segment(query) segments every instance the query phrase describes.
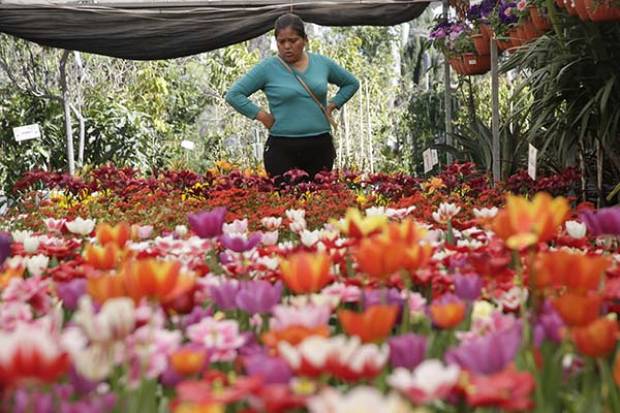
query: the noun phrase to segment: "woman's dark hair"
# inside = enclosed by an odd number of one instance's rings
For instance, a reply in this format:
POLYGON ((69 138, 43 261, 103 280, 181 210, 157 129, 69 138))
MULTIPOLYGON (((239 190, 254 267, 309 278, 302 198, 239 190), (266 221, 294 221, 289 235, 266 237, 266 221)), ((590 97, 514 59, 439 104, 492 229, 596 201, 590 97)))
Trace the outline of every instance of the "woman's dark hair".
POLYGON ((290 28, 296 32, 299 36, 305 39, 307 38, 306 31, 305 33, 304 23, 300 17, 295 14, 291 13, 287 13, 279 17, 275 22, 274 28, 275 30, 275 34, 276 38, 279 32, 279 31, 286 28, 290 28))

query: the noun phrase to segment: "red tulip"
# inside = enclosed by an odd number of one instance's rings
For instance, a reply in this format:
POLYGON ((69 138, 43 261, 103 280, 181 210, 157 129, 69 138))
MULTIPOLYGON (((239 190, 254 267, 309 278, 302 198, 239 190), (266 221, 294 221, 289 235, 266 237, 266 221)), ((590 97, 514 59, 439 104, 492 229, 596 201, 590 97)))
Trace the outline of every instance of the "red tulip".
POLYGON ((50 333, 39 327, 21 324, 15 331, 8 333, 0 332, 0 347, 2 351, 0 358, 0 387, 16 386, 24 382, 38 381, 48 383, 53 383, 68 370, 70 363, 68 354, 61 349, 59 343, 52 338, 50 333))

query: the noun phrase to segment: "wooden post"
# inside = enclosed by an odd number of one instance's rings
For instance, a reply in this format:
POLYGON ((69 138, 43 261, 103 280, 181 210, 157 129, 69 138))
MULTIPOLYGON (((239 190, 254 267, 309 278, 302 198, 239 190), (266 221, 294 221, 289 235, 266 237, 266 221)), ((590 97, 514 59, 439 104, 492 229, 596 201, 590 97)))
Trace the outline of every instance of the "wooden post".
POLYGON ((60 80, 62 92, 62 97, 64 113, 65 130, 66 138, 66 149, 68 162, 69 174, 73 175, 75 171, 74 150, 73 143, 71 119, 71 112, 67 80, 66 67, 67 60, 70 52, 65 50, 60 61, 59 69, 60 73, 60 80))
MULTIPOLYGON (((445 144, 451 146, 452 144, 452 135, 453 131, 452 126, 452 105, 451 90, 450 67, 447 59, 444 59, 444 90, 445 118, 445 144)), ((449 4, 448 0, 443 0, 443 17, 447 22, 448 16, 449 4)), ((453 160, 451 153, 447 153, 447 164, 451 164, 453 160)))
POLYGON ((365 83, 366 107, 367 133, 367 137, 368 149, 369 160, 370 172, 374 174, 374 156, 373 145, 372 130, 372 126, 370 106, 370 100, 368 86, 368 82, 365 83))
POLYGON ((491 64, 492 108, 492 164, 493 182, 496 183, 501 179, 501 169, 499 131, 499 84, 498 61, 498 54, 497 43, 494 35, 490 38, 491 64))
POLYGON ((364 111, 363 104, 363 80, 360 80, 360 93, 358 93, 359 99, 358 123, 359 127, 359 149, 357 159, 358 157, 358 166, 362 171, 364 168, 364 153, 365 149, 364 134, 363 115, 364 111))

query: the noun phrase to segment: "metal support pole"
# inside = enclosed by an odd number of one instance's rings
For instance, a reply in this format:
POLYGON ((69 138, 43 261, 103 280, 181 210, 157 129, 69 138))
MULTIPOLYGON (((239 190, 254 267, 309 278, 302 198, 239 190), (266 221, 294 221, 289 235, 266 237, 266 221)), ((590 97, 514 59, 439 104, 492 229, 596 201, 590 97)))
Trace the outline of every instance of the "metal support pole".
MULTIPOLYGON (((452 105, 451 90, 450 67, 447 59, 444 59, 444 93, 445 115, 445 132, 446 130, 445 144, 451 146, 452 144, 452 135, 453 131, 452 126, 452 105)), ((443 0, 443 18, 447 20, 448 16, 449 5, 448 0, 443 0)), ((447 165, 451 164, 453 160, 451 153, 447 153, 447 165)))
POLYGON ((494 35, 490 38, 491 66, 491 72, 492 80, 491 84, 492 90, 492 170, 494 183, 499 181, 501 178, 501 170, 499 130, 499 85, 498 62, 498 54, 497 43, 494 35))

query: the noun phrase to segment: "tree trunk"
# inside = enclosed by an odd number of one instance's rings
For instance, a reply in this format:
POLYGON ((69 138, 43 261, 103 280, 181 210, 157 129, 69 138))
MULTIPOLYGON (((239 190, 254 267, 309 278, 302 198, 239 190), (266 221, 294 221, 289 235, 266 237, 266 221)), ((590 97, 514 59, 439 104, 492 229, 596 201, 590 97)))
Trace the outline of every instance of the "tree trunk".
POLYGON ((72 133, 72 129, 70 113, 71 112, 67 79, 66 68, 67 61, 70 51, 65 50, 60 61, 59 69, 60 73, 60 81, 62 93, 62 99, 64 111, 64 116, 66 139, 66 146, 69 174, 73 175, 75 171, 74 156, 74 151, 72 133))

